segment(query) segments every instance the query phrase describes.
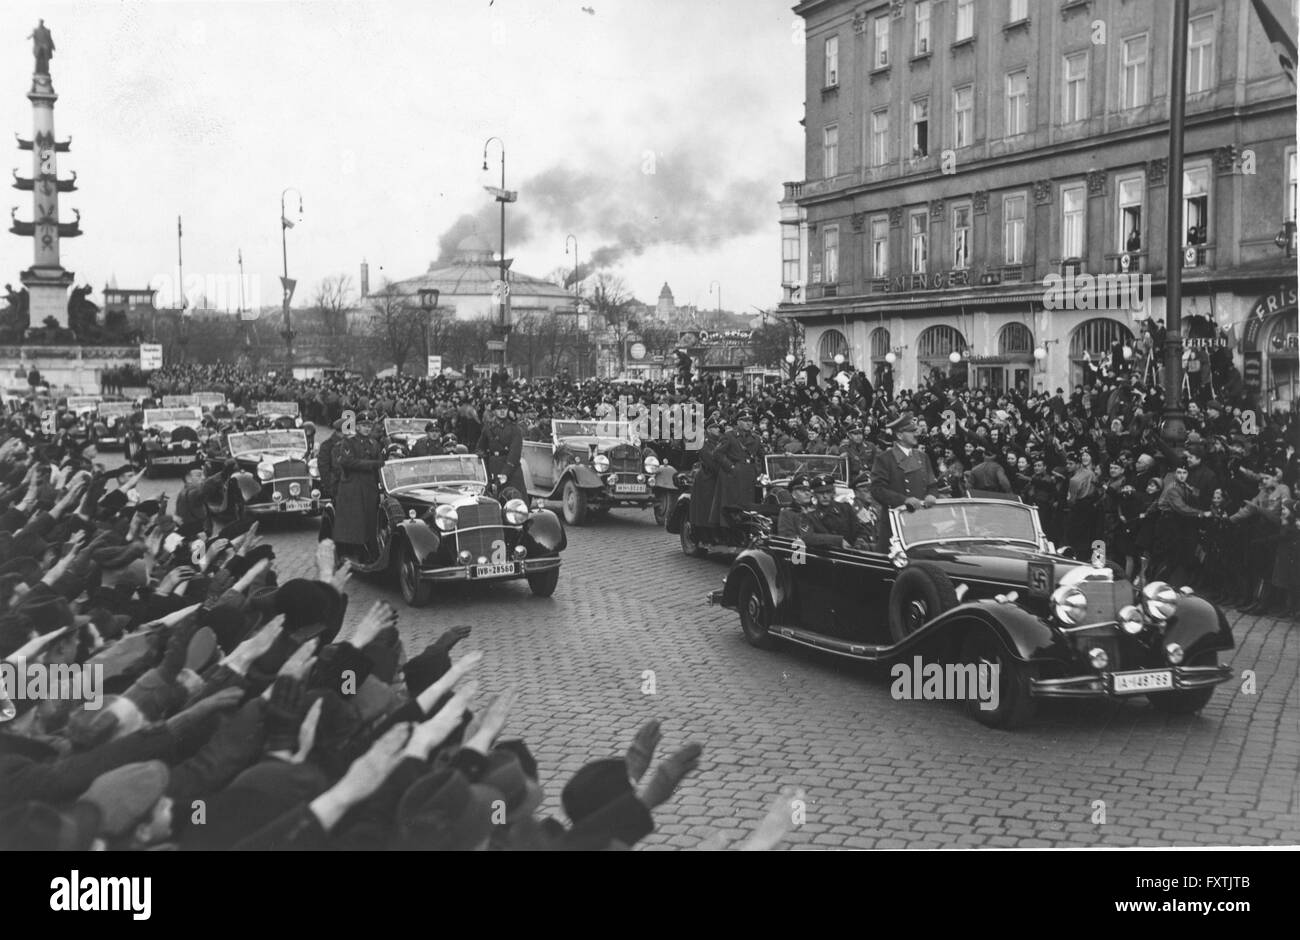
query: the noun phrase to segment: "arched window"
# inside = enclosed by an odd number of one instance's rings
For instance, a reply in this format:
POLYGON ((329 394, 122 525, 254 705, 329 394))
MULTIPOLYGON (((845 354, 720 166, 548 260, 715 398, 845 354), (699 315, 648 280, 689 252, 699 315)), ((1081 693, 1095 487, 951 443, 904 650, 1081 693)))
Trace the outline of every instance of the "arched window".
POLYGON ((1014 322, 1005 325, 1000 332, 998 342, 999 354, 1005 356, 1032 356, 1033 344, 1033 335, 1029 328, 1022 323, 1014 322))
POLYGON ((929 327, 919 335, 917 343, 917 355, 919 360, 938 359, 946 360, 953 351, 961 352, 967 348, 966 340, 956 328, 944 325, 929 327))
POLYGON ((890 333, 888 329, 882 327, 878 327, 871 332, 869 339, 870 356, 874 360, 884 358, 891 348, 890 343, 890 333))
POLYGON ((1075 360, 1084 360, 1086 352, 1088 359, 1097 360, 1110 354, 1112 346, 1119 341, 1131 344, 1133 340, 1133 333, 1124 323, 1108 318, 1095 318, 1084 322, 1072 332, 1070 342, 1070 359, 1075 360))
POLYGON ((829 367, 834 365, 834 359, 837 354, 843 356, 846 362, 851 360, 849 344, 844 335, 837 330, 829 329, 822 334, 819 345, 819 357, 823 364, 829 367))

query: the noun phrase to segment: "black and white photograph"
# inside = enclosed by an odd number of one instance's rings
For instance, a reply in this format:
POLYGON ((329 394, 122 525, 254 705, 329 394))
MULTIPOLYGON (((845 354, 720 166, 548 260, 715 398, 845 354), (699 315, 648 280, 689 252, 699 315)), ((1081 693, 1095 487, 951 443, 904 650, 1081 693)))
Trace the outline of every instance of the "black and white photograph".
POLYGON ((0 255, 0 850, 71 853, 34 907, 151 919, 149 882, 109 885, 113 853, 303 851, 865 851, 881 862, 980 850, 961 864, 1039 866, 1082 854, 1124 875, 1088 897, 1100 912, 1249 913, 1251 849, 1300 846, 1300 320, 1297 313, 1297 6, 1291 0, 15 0, 0 9, 0 113, 13 176, 0 255), (1239 849, 1214 865, 1187 864, 1196 854, 1105 850, 1239 849))

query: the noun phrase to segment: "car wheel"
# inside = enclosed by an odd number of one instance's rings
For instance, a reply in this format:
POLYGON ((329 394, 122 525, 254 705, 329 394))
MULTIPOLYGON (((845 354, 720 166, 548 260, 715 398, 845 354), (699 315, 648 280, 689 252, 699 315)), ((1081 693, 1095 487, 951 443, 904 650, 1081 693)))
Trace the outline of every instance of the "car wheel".
POLYGON ((739 588, 737 604, 740 616, 742 629, 746 640, 753 646, 760 649, 771 649, 775 644, 770 632, 771 614, 765 597, 756 577, 751 574, 745 574, 739 588))
POLYGON ((702 557, 707 554, 707 550, 696 541, 694 527, 688 518, 682 518, 679 535, 682 552, 688 557, 702 557))
POLYGON ((925 623, 947 610, 957 606, 959 602, 952 581, 940 567, 926 563, 917 562, 908 565, 899 572, 890 594, 889 605, 889 628, 894 642, 899 642, 917 630, 925 623))
POLYGON ((1007 729, 1018 727, 1031 719, 1036 712, 1037 703, 1030 694, 1031 667, 1011 657, 999 639, 989 629, 975 628, 963 640, 960 663, 974 665, 976 669, 975 677, 966 677, 976 682, 976 689, 968 689, 965 706, 969 715, 986 726, 1007 729), (981 667, 992 669, 997 683, 996 699, 981 701, 981 691, 993 691, 989 678, 981 681, 978 672, 981 667))
MULTIPOLYGON (((1190 714, 1200 711, 1209 701, 1215 690, 1215 685, 1201 688, 1153 693, 1147 694, 1147 699, 1153 708, 1167 714, 1190 714)), ((1196 666, 1218 666, 1217 652, 1212 651, 1198 656, 1187 665, 1196 666)))
POLYGON ((571 479, 565 482, 562 494, 562 509, 565 522, 569 525, 580 526, 586 522, 588 513, 586 495, 571 479))
POLYGON ((426 606, 432 598, 434 585, 420 578, 420 566, 409 544, 403 541, 399 550, 397 569, 399 586, 404 599, 409 606, 416 607, 426 606))
POLYGON ((540 573, 527 575, 527 579, 530 589, 535 596, 545 598, 552 597, 557 587, 560 570, 558 567, 540 573))

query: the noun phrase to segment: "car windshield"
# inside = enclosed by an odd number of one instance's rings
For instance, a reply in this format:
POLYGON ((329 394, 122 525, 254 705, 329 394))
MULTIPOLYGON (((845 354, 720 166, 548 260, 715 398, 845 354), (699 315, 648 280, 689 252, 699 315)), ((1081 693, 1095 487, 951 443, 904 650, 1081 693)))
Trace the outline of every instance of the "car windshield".
POLYGON ((265 401, 257 403, 256 410, 256 414, 261 415, 297 415, 299 410, 297 402, 277 401, 265 401))
POLYGON ((384 420, 385 433, 389 436, 399 435, 424 434, 425 428, 429 423, 429 419, 421 418, 389 418, 384 420))
POLYGON ((934 507, 913 512, 899 512, 895 514, 901 531, 897 533, 906 547, 926 542, 959 541, 1012 541, 1038 544, 1038 533, 1035 525, 1033 507, 1008 501, 982 502, 955 500, 938 502, 934 507))
POLYGON ((130 415, 135 409, 132 403, 128 402, 103 402, 98 405, 97 410, 98 415, 102 418, 125 416, 130 415))
POLYGON ((552 420, 554 440, 559 441, 572 439, 613 440, 636 443, 639 439, 635 432, 635 426, 630 422, 623 422, 608 420, 557 420, 552 420))
POLYGON ((776 481, 787 480, 800 473, 810 476, 831 473, 839 483, 848 484, 848 461, 846 457, 838 455, 795 455, 769 455, 765 457, 765 472, 770 479, 776 481))
POLYGON ((260 452, 278 450, 287 450, 295 452, 306 452, 307 446, 305 431, 295 430, 272 430, 230 434, 228 438, 230 453, 236 455, 253 452, 260 452))
POLYGON ((195 406, 194 408, 177 408, 149 409, 145 410, 144 421, 146 427, 162 424, 199 424, 202 420, 201 410, 195 406))
POLYGON ((414 458, 386 462, 382 468, 381 473, 384 486, 387 491, 413 486, 423 486, 465 482, 487 483, 487 473, 481 458, 475 455, 453 455, 414 458))
POLYGON ((162 398, 162 404, 167 408, 181 408, 201 406, 198 396, 194 395, 164 395, 162 398))
POLYGON ((94 410, 101 400, 98 396, 71 396, 67 398, 67 406, 70 411, 81 413, 85 411, 94 410))

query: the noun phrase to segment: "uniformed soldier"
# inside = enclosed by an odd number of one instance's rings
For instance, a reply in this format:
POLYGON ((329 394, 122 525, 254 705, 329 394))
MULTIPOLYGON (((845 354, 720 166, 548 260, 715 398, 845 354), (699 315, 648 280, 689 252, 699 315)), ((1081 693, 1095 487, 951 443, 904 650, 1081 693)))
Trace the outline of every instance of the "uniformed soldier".
POLYGON ((736 416, 736 428, 724 434, 720 445, 715 453, 715 457, 722 471, 719 480, 716 498, 720 525, 730 525, 725 509, 730 506, 746 506, 754 503, 756 483, 763 451, 761 440, 753 433, 753 415, 745 410, 736 416))
MULTIPOLYGON (((872 496, 886 508, 905 506, 909 512, 929 508, 936 503, 940 485, 928 456, 917 444, 917 425, 910 413, 905 412, 886 427, 893 432, 895 443, 877 456, 872 468, 872 496)), ((878 528, 877 545, 880 550, 887 551, 890 535, 886 514, 878 528)))
POLYGON ((811 479, 803 474, 796 474, 787 484, 794 504, 782 508, 778 516, 777 535, 783 538, 798 539, 811 548, 846 548, 848 544, 843 535, 828 530, 814 501, 811 479))
POLYGON ((845 548, 853 547, 868 548, 867 544, 857 544, 863 533, 856 515, 850 506, 836 500, 836 481, 832 474, 822 474, 813 477, 810 481, 817 506, 815 513, 826 531, 841 536, 845 548))
POLYGON ((503 398, 497 398, 493 404, 494 420, 485 427, 478 440, 476 451, 486 462, 489 475, 502 488, 511 487, 521 492, 527 492, 521 469, 523 435, 521 430, 511 416, 509 403, 503 398))
POLYGON ((840 453, 848 458, 849 464, 848 480, 855 480, 864 473, 870 473, 879 450, 874 445, 865 440, 865 429, 859 424, 854 423, 849 425, 847 429, 848 439, 840 448, 840 453))
POLYGON ((425 425, 425 436, 414 443, 409 454, 413 457, 440 456, 445 453, 439 433, 438 425, 432 421, 425 425))
POLYGON ((830 448, 823 438, 821 428, 816 425, 810 425, 807 430, 807 443, 803 452, 807 454, 826 455, 830 453, 830 448))

